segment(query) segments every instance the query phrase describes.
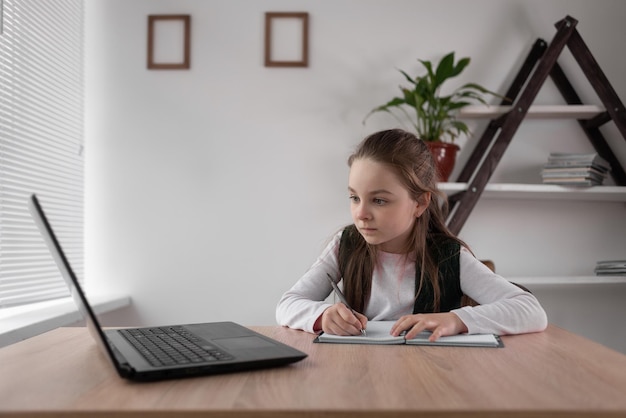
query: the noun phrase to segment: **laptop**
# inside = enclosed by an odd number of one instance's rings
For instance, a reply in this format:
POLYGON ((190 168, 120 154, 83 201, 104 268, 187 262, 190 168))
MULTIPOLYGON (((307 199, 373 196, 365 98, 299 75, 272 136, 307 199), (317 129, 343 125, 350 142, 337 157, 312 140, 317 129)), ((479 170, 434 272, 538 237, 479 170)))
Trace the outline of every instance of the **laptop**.
POLYGON ((29 200, 29 209, 60 271, 70 290, 72 297, 85 320, 90 332, 119 375, 123 378, 135 381, 149 381, 242 371, 287 365, 304 359, 307 354, 233 322, 219 322, 120 329, 103 329, 94 313, 46 216, 37 196, 33 194, 29 200))

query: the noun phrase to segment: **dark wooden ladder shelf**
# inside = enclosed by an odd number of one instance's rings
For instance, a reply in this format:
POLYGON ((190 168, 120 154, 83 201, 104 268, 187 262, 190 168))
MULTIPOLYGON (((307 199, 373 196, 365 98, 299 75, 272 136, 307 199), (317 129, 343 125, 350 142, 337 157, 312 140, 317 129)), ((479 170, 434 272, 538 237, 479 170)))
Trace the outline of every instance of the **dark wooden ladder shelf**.
POLYGON ((505 95, 511 101, 503 101, 500 105, 512 105, 510 110, 491 120, 460 173, 457 182, 468 183, 467 189, 449 196, 450 211, 447 221, 448 226, 453 233, 458 234, 472 211, 522 121, 526 116, 531 105, 549 75, 552 79, 568 105, 582 105, 581 100, 556 60, 563 50, 567 46, 601 101, 605 110, 599 114, 588 119, 578 119, 579 124, 599 155, 609 162, 612 176, 616 183, 622 186, 626 185, 626 173, 600 131, 599 127, 612 120, 626 141, 626 112, 622 103, 576 29, 578 21, 567 15, 563 20, 556 23, 557 32, 549 46, 543 39, 537 39, 519 71, 505 95))

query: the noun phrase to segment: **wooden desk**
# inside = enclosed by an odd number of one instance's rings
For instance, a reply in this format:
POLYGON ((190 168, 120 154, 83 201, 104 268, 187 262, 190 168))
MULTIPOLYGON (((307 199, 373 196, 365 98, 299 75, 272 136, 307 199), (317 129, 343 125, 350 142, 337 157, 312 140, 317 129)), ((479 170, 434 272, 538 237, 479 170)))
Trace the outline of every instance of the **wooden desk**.
POLYGON ((85 328, 61 328, 19 343, 0 349, 0 416, 33 417, 37 416, 156 417, 188 416, 193 417, 338 417, 494 417, 552 417, 556 416, 597 417, 626 416, 626 356, 551 325, 544 333, 503 337, 505 349, 398 346, 371 346, 314 344, 311 334, 279 327, 251 327, 310 354, 304 361, 281 368, 153 383, 133 383, 120 379, 100 352, 85 328))

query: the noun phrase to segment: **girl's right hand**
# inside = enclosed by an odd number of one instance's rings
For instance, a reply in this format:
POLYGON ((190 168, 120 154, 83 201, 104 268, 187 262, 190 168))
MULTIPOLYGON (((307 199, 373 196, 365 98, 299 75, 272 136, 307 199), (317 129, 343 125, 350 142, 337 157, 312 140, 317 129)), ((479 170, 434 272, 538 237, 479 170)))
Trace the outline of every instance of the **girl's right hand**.
POLYGON ((361 334, 362 330, 366 329, 368 318, 364 315, 353 311, 348 308, 342 303, 336 303, 324 311, 321 317, 321 328, 326 333, 337 335, 357 335, 361 334))

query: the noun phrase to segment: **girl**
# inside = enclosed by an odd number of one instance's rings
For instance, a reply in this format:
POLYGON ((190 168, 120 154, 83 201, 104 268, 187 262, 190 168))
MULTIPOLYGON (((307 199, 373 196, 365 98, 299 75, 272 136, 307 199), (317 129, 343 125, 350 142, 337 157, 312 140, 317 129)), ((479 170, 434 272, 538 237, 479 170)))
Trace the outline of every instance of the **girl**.
POLYGON ((473 256, 466 245, 446 228, 444 214, 447 209, 446 197, 438 190, 435 166, 430 152, 424 142, 408 132, 395 129, 375 133, 364 139, 347 161, 350 167, 348 187, 353 223, 337 234, 314 264, 294 286, 283 295, 277 306, 276 317, 279 324, 315 333, 323 332, 341 335, 356 335, 366 328, 368 320, 396 320, 391 333, 397 336, 406 331, 406 339, 416 336, 422 330, 432 330, 431 341, 441 336, 463 333, 492 333, 501 335, 541 331, 547 327, 547 316, 535 297, 496 274, 473 256), (353 310, 341 303, 331 304, 324 301, 332 291, 327 275, 337 282, 343 278, 343 290, 348 303, 353 310), (480 305, 460 307, 463 294, 473 299, 480 305))

